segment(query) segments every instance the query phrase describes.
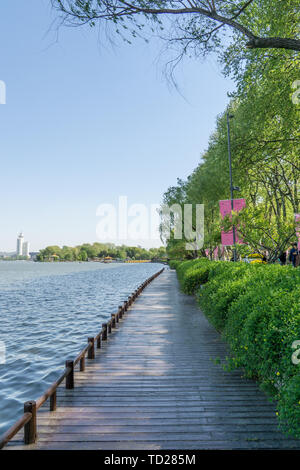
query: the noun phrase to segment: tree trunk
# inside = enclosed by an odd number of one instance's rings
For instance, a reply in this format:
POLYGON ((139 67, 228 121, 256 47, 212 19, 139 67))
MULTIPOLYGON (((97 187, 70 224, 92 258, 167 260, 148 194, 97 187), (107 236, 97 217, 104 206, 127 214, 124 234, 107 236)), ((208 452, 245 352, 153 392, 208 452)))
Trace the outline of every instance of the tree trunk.
POLYGON ((285 38, 274 37, 272 38, 256 38, 252 39, 246 44, 248 48, 252 49, 259 48, 265 48, 288 49, 296 51, 300 51, 300 40, 285 38))

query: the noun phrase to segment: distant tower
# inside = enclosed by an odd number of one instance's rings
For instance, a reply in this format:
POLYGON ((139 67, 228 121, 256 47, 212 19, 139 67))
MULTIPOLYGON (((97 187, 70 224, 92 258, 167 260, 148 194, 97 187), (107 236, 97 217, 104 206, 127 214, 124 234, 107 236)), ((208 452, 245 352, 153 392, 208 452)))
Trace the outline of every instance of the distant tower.
POLYGON ((30 247, 29 241, 28 243, 27 241, 23 243, 23 246, 22 255, 27 257, 28 259, 29 257, 29 245, 30 247))
POLYGON ((23 256, 23 249, 24 237, 22 232, 21 232, 18 237, 17 240, 17 250, 16 255, 19 256, 23 256))

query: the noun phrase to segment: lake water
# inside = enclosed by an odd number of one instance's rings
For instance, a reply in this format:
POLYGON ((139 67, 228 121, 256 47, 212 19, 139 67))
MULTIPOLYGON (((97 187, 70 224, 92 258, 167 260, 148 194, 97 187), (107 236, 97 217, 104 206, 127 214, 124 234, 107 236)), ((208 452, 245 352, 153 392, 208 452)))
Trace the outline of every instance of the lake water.
POLYGON ((95 336, 100 330, 103 322, 108 319, 121 303, 145 280, 161 268, 159 264, 143 264, 61 263, 37 263, 22 261, 0 263, 0 345, 5 346, 5 360, 0 346, 0 435, 23 413, 23 401, 37 398, 56 380, 63 370, 66 358, 75 358, 80 350, 86 345, 88 336, 95 336))

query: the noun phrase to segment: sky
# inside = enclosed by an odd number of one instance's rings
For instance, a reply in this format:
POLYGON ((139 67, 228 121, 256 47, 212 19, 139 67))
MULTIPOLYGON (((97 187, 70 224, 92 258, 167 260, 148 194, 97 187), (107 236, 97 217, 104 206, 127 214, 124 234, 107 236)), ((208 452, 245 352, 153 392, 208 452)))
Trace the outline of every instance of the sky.
MULTIPOLYGON (((61 27, 58 32, 53 23, 57 14, 52 9, 48 0, 7 0, 0 3, 0 79, 6 83, 6 104, 0 105, 0 149, 1 163, 0 208, 1 214, 0 251, 15 251, 17 233, 22 229, 26 240, 30 241, 31 252, 49 245, 71 246, 105 240, 99 238, 97 208, 103 204, 115 205, 117 212, 119 196, 127 197, 128 205, 143 204, 147 208, 161 202, 162 196, 169 186, 176 184, 177 177, 186 178, 198 164, 214 129, 217 115, 224 111, 229 99, 227 93, 234 89, 233 81, 223 76, 215 58, 204 60, 189 59, 177 67, 176 77, 180 92, 170 85, 164 74, 164 68, 167 58, 161 54, 163 44, 154 39, 149 45, 139 39, 131 45, 120 43, 114 46, 103 40, 99 41, 98 29, 61 27)), ((146 247, 162 245, 159 240, 149 240, 145 237, 137 243, 146 247)), ((126 240, 132 246, 137 242, 126 240)))

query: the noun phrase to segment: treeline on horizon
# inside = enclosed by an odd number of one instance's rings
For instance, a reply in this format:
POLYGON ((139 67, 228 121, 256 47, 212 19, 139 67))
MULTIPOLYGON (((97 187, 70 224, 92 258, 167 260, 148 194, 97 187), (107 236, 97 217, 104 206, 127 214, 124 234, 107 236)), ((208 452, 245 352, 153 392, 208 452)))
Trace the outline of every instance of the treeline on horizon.
MULTIPOLYGON (((184 204, 205 204, 205 236, 203 249, 190 252, 185 251, 185 239, 166 238, 166 224, 163 219, 160 227, 162 239, 166 241, 168 256, 172 259, 194 258, 205 255, 205 249, 209 251, 210 258, 215 249, 221 245, 221 229, 230 230, 234 222, 245 244, 238 246, 239 255, 247 254, 253 251, 266 254, 268 262, 275 262, 283 251, 287 250, 292 243, 297 241, 295 217, 300 211, 299 173, 300 169, 300 91, 295 91, 300 82, 300 56, 296 52, 283 50, 262 51, 247 51, 243 61, 235 60, 234 55, 236 51, 233 50, 223 57, 224 73, 233 76, 237 86, 227 109, 218 116, 215 130, 209 140, 207 150, 203 153, 201 162, 186 180, 178 179, 176 185, 168 188, 163 197, 163 205, 179 204, 182 209, 184 204), (245 198, 247 206, 239 215, 234 215, 231 222, 228 218, 223 222, 220 217, 219 200, 230 199, 227 126, 227 111, 233 116, 230 120, 233 175, 233 185, 239 187, 240 191, 234 191, 234 198, 245 198)), ((286 35, 293 34, 287 17, 282 19, 285 23, 286 35)))
POLYGON ((135 247, 135 246, 130 247, 125 245, 117 246, 112 243, 105 244, 96 242, 92 244, 84 244, 73 247, 65 246, 61 247, 57 246, 49 246, 41 250, 37 256, 37 261, 59 260, 64 261, 86 261, 90 259, 102 259, 106 257, 123 260, 127 259, 136 260, 149 260, 160 259, 166 257, 166 249, 163 247, 146 249, 139 246, 135 247))

